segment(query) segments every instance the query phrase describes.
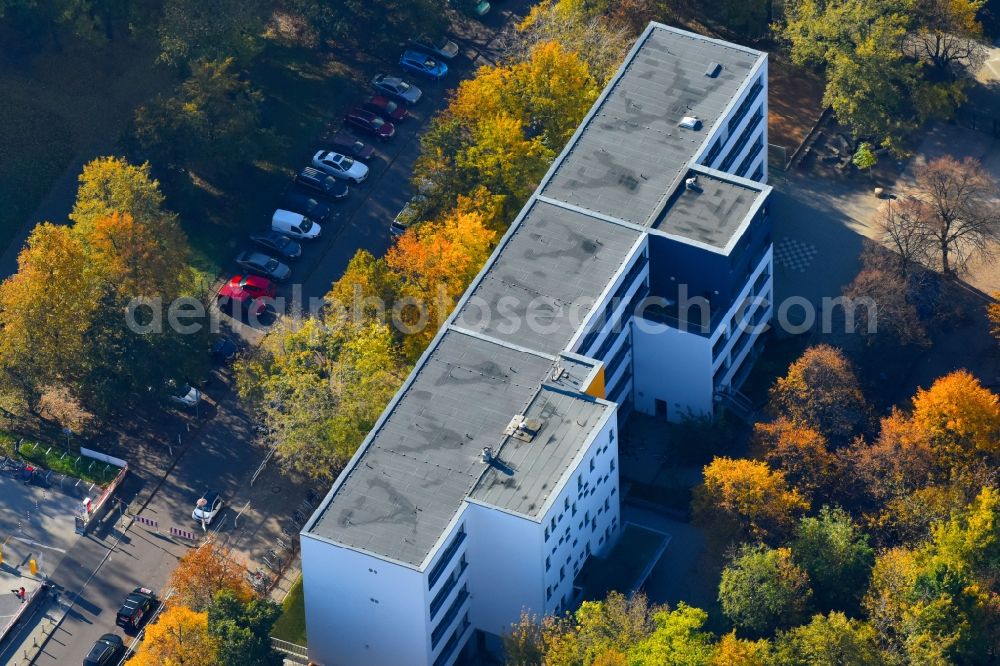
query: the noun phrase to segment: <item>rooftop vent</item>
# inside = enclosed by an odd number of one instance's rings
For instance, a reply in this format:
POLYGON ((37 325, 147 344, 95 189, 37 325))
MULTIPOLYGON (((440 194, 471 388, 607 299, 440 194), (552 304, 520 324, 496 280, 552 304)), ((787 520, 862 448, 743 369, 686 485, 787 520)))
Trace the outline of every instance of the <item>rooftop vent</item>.
POLYGON ((696 131, 700 129, 702 125, 701 120, 696 117, 692 116, 686 116, 682 118, 679 124, 680 127, 688 129, 696 130, 696 131))
POLYGON ((716 78, 721 71, 722 65, 716 62, 711 62, 705 72, 705 76, 711 78, 716 78))
POLYGON ((685 181, 685 189, 701 193, 702 189, 698 182, 697 176, 690 176, 685 181))
POLYGON ((493 455, 491 447, 484 447, 482 450, 482 461, 487 464, 491 463, 493 459, 493 455))
POLYGON ((526 442, 531 442, 541 429, 544 424, 541 420, 528 418, 523 415, 515 415, 504 431, 504 434, 526 442))

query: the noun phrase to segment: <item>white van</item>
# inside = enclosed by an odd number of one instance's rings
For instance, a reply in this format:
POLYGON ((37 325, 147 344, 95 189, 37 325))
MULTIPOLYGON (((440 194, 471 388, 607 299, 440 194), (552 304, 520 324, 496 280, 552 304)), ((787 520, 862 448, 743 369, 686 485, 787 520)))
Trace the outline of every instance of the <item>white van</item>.
POLYGON ((320 236, 321 228, 319 224, 301 214, 281 209, 277 209, 272 216, 272 230, 296 239, 314 239, 320 236))

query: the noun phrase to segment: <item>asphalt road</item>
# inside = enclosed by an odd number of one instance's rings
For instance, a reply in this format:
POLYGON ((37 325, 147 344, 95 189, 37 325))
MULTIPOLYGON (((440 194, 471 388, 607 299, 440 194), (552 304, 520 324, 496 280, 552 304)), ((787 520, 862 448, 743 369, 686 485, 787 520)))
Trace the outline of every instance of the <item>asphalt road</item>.
MULTIPOLYGON (((247 496, 250 477, 262 460, 263 450, 255 445, 251 425, 229 382, 218 380, 205 392, 217 402, 214 413, 204 415, 203 426, 167 455, 175 434, 143 433, 150 451, 119 451, 103 447, 110 453, 149 464, 135 464, 118 493, 131 512, 159 520, 159 533, 126 521, 122 531, 120 516, 112 515, 97 532, 78 541, 49 576, 71 608, 34 663, 48 665, 80 663, 97 637, 106 632, 122 633, 115 626, 115 612, 129 591, 140 585, 162 592, 177 560, 192 544, 165 536, 171 526, 200 530, 189 516, 201 491, 212 488, 229 497, 247 496)), ((447 89, 478 66, 493 61, 491 49, 497 31, 515 12, 524 14, 528 0, 503 2, 484 27, 471 24, 472 31, 458 39, 463 52, 444 83, 417 82, 426 95, 413 110, 414 117, 402 124, 393 140, 379 147, 378 155, 370 161, 371 175, 340 207, 337 223, 306 251, 294 268, 293 279, 299 281, 303 300, 324 296, 359 248, 381 256, 390 245, 389 222, 411 196, 410 177, 419 149, 418 136, 435 110, 443 106, 447 89)), ((232 528, 235 507, 229 507, 217 521, 222 535, 232 528)), ((252 343, 261 333, 237 326, 252 343)))

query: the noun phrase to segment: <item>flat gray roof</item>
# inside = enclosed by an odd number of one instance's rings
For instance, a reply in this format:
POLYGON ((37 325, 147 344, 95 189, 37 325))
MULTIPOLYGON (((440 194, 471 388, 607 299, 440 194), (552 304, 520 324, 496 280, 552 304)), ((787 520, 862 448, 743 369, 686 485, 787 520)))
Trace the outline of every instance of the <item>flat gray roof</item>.
POLYGON ((730 45, 675 29, 659 26, 649 32, 622 75, 609 86, 609 92, 577 137, 570 150, 541 192, 545 196, 644 226, 648 223, 665 194, 671 191, 753 68, 766 54, 743 47, 730 45), (702 124, 699 130, 681 128, 677 124, 686 116, 696 116, 702 124), (716 78, 706 76, 705 72, 713 62, 722 66, 716 78))
POLYGON ((670 234, 683 237, 717 247, 724 248, 753 208, 758 197, 763 195, 761 189, 730 179, 724 179, 705 172, 692 170, 685 173, 685 178, 694 177, 698 180, 693 189, 680 185, 655 223, 654 228, 670 234))
POLYGON ((495 461, 489 465, 470 494, 471 499, 530 517, 538 516, 552 494, 558 490, 558 481, 569 468, 583 446, 599 426, 610 406, 587 396, 569 394, 552 388, 543 387, 525 413, 525 417, 539 419, 543 424, 530 443, 514 437, 507 437, 499 450, 495 452, 495 461))
POLYGON ((416 372, 354 465, 342 474, 332 499, 314 515, 309 532, 350 547, 365 550, 419 567, 458 510, 485 468, 480 456, 484 446, 496 449, 504 438, 503 430, 515 415, 523 412, 554 364, 550 358, 512 349, 466 333, 448 330, 416 372))
POLYGON ((454 323, 459 326, 528 348, 555 354, 565 349, 598 298, 627 257, 642 232, 618 224, 601 220, 552 204, 536 200, 531 203, 527 213, 502 246, 497 249, 486 272, 472 290, 469 298, 459 311, 454 323))
MULTIPOLYGON (((547 180, 534 194, 471 288, 447 328, 440 332, 303 532, 419 569, 467 498, 528 516, 536 516, 558 485, 559 479, 613 404, 580 394, 600 363, 562 353, 578 328, 685 173, 709 132, 763 54, 652 23, 547 180), (546 422, 535 441, 525 444, 502 433, 513 417, 525 412, 546 422), (700 130, 683 130, 676 125, 685 115, 695 115, 703 122, 700 130), (499 460, 487 468, 482 459, 482 448, 500 449, 499 460), (704 75, 712 61, 722 65, 716 79, 704 75), (527 326, 525 315, 533 300, 536 327, 527 326)), ((736 191, 714 186, 703 199, 680 194, 662 217, 663 231, 692 238, 721 238, 728 226, 742 222, 743 203, 736 191), (711 220, 714 212, 733 219, 711 220)))

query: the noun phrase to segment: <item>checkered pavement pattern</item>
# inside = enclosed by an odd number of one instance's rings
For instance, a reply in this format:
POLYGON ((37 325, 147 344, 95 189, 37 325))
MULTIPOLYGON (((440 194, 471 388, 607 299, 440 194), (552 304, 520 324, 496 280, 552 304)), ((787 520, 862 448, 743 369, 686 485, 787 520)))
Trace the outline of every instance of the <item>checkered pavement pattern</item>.
POLYGON ((814 245, 806 243, 784 236, 774 247, 774 261, 791 270, 805 272, 812 262, 818 250, 814 245))

